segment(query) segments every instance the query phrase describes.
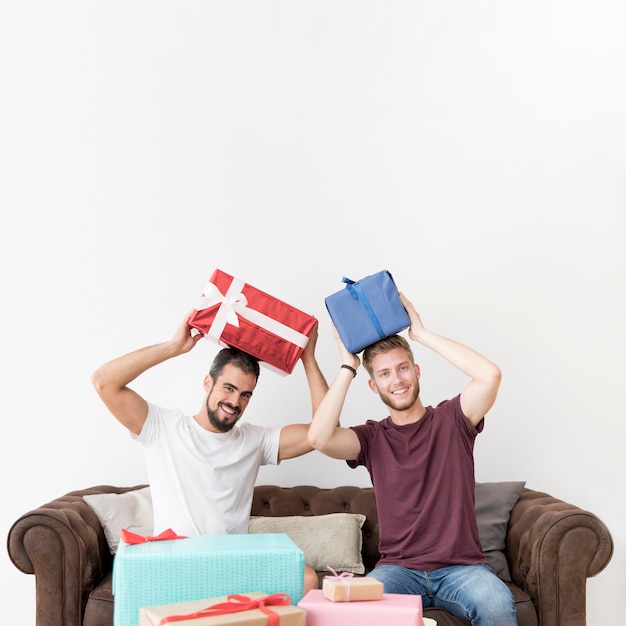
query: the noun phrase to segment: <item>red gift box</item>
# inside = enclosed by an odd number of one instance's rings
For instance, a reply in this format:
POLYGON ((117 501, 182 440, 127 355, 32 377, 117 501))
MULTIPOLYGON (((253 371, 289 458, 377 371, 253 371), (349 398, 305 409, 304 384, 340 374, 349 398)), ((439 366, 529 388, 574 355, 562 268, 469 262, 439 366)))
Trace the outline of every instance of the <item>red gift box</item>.
POLYGON ((317 323, 316 318, 216 268, 204 289, 199 302, 189 320, 190 326, 221 345, 235 347, 259 359, 264 365, 284 375, 292 372, 317 323))

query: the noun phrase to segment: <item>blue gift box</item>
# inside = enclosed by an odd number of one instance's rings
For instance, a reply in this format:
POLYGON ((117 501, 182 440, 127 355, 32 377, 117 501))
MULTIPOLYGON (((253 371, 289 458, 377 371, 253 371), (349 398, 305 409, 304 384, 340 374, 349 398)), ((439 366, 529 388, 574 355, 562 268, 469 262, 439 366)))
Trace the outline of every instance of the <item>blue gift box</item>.
POLYGON ((113 565, 114 626, 138 626, 140 608, 150 606, 238 594, 252 593, 261 588, 268 594, 287 593, 294 605, 302 598, 304 586, 304 554, 285 533, 200 536, 166 541, 153 541, 132 545, 120 542, 113 565))
POLYGON ((326 307, 344 345, 350 352, 356 354, 372 343, 393 335, 409 327, 411 322, 399 298, 397 287, 390 272, 383 270, 356 282, 344 277, 345 288, 325 298, 326 307))

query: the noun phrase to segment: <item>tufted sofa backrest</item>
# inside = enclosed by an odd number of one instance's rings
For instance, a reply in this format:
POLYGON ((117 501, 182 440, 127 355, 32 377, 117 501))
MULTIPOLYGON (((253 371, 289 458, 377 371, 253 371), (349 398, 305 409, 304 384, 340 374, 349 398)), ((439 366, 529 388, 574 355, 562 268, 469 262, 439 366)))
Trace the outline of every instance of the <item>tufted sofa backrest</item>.
POLYGON ((378 545, 379 539, 378 520, 375 497, 373 488, 362 488, 354 486, 344 486, 326 489, 308 485, 289 487, 283 487, 272 485, 257 485, 254 490, 254 495, 250 515, 275 517, 286 516, 309 516, 336 513, 360 513, 367 517, 362 529, 363 539, 362 557, 367 571, 373 569, 379 558, 378 545))

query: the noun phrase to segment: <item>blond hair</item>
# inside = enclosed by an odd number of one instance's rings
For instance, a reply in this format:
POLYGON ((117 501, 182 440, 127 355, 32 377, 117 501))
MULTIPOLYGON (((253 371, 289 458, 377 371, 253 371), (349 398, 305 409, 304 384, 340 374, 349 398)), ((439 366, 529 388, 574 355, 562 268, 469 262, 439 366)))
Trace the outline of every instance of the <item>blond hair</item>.
POLYGON ((376 356, 390 351, 396 348, 400 348, 405 351, 411 362, 414 363, 414 358, 413 353, 409 344, 405 338, 399 335, 394 335, 378 341, 366 347, 363 353, 362 362, 371 379, 373 376, 372 365, 372 361, 376 356))

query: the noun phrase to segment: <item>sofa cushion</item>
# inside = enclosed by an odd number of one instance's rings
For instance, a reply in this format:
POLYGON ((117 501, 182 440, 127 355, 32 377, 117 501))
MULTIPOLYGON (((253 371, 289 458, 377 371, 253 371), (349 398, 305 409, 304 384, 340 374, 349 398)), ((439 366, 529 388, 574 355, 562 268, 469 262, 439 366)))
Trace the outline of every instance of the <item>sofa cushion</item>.
POLYGON ((103 528, 111 554, 115 553, 119 542, 122 527, 140 535, 151 535, 153 531, 153 517, 152 504, 149 486, 144 488, 123 493, 92 494, 83 496, 83 498, 96 514, 103 528))
POLYGON ((112 579, 112 573, 110 570, 108 574, 104 579, 89 595, 83 618, 82 626, 112 626, 113 622, 113 608, 112 579))
POLYGON ((509 482, 488 482, 475 484, 475 506, 480 542, 490 566, 499 577, 506 581, 511 581, 509 567, 504 552, 507 531, 510 512, 518 500, 525 485, 525 481, 513 481, 509 482))
POLYGON ((286 533, 299 548, 304 552, 306 564, 318 571, 323 571, 330 567, 339 572, 349 572, 362 575, 366 570, 361 557, 362 543, 362 527, 366 519, 365 515, 348 513, 335 513, 326 515, 272 517, 252 516, 249 523, 249 533, 286 533))

